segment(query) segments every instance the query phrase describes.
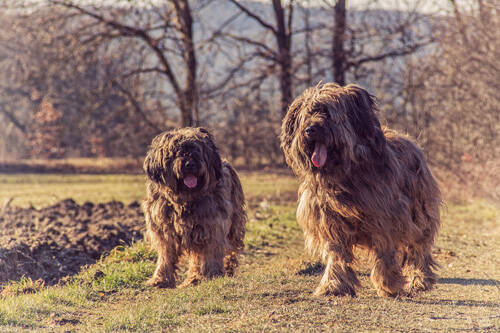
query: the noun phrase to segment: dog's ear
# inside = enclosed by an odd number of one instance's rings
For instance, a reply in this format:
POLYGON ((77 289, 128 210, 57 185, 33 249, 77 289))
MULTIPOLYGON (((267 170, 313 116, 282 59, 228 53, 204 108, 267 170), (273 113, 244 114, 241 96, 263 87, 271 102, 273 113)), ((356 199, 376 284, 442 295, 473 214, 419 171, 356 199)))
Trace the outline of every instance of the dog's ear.
POLYGON ((166 173, 169 173, 168 168, 170 168, 170 161, 171 157, 168 150, 169 142, 172 138, 172 134, 168 132, 165 132, 160 134, 154 138, 143 163, 143 169, 149 178, 153 181, 159 183, 167 184, 166 173))
POLYGON ((215 176, 216 180, 219 180, 222 176, 222 162, 217 146, 215 145, 215 141, 213 136, 206 128, 200 127, 198 129, 202 136, 206 147, 203 147, 203 154, 208 166, 212 168, 215 176))
POLYGON ((282 127, 280 136, 281 146, 282 149, 285 153, 285 155, 290 148, 297 128, 298 119, 297 119, 304 100, 303 96, 298 96, 292 103, 289 107, 287 112, 284 118, 282 123, 282 127))
POLYGON ((379 155, 383 153, 386 142, 380 123, 376 115, 377 106, 375 100, 375 98, 364 89, 356 85, 349 85, 344 88, 348 93, 349 98, 347 114, 351 125, 356 133, 357 137, 366 139, 365 145, 367 144, 371 147, 373 151, 379 155))
POLYGON ((208 136, 212 138, 213 138, 212 134, 205 128, 203 127, 199 127, 197 128, 199 132, 203 133, 203 134, 208 136))

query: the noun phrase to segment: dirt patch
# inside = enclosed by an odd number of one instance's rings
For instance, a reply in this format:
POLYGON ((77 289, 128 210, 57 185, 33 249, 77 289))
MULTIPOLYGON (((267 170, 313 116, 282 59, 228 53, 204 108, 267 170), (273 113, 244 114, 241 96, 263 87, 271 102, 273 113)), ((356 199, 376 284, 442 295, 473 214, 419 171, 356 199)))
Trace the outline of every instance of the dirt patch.
POLYGON ((0 284, 13 280, 18 279, 24 275, 34 280, 41 278, 49 284, 54 284, 64 276, 76 274, 83 265, 95 263, 102 254, 121 244, 127 244, 143 238, 144 220, 139 203, 135 202, 127 206, 119 202, 111 202, 103 204, 94 204, 89 202, 79 205, 71 199, 66 199, 52 206, 40 209, 30 208, 5 207, 0 213, 0 284))

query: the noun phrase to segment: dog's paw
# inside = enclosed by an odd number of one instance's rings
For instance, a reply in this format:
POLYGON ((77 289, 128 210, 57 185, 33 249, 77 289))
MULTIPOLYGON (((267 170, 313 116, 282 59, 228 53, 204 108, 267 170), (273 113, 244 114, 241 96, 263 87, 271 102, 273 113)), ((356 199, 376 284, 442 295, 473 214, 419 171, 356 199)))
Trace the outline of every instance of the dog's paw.
POLYGON ((330 284, 325 284, 323 285, 319 285, 316 289, 313 295, 317 297, 328 296, 347 296, 356 297, 356 293, 354 288, 350 286, 346 285, 341 285, 337 286, 330 284))
POLYGON ((416 277, 418 278, 414 278, 409 282, 405 285, 404 289, 408 296, 413 296, 420 292, 431 290, 436 282, 436 279, 432 277, 430 278, 424 278, 416 277))
POLYGON ((177 287, 180 288, 184 288, 197 285, 201 282, 201 279, 197 277, 188 277, 177 287))
POLYGON ((145 284, 148 286, 158 288, 175 288, 175 280, 171 279, 164 279, 157 277, 153 277, 148 280, 147 280, 145 284))
POLYGON ((398 290, 378 289, 377 290, 377 295, 381 297, 395 298, 399 297, 408 296, 408 292, 402 289, 398 290))
POLYGON ((413 296, 420 292, 426 291, 432 289, 434 285, 437 281, 437 276, 432 272, 427 273, 417 270, 416 270, 406 272, 406 282, 404 286, 404 289, 408 295, 413 296))

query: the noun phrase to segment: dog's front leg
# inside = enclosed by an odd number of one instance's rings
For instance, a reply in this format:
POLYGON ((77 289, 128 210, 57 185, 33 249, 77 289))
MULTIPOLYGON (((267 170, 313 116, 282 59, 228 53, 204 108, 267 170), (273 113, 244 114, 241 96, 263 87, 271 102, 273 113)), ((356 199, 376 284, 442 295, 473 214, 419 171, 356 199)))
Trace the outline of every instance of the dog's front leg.
POLYGON ((175 288, 175 277, 179 254, 175 238, 171 235, 166 235, 154 228, 151 228, 149 234, 153 245, 158 253, 158 257, 155 271, 152 277, 145 283, 148 285, 161 288, 175 288))
POLYGON ((352 249, 349 247, 339 247, 332 247, 333 249, 326 250, 323 254, 323 258, 326 258, 326 265, 324 273, 319 285, 316 289, 314 293, 315 296, 329 296, 327 295, 342 296, 349 295, 355 298, 356 294, 355 289, 361 285, 355 273, 350 264, 353 259, 352 249))
MULTIPOLYGON (((370 277, 376 289, 379 296, 394 297, 405 294, 403 287, 405 283, 405 279, 401 274, 401 268, 395 258, 395 251, 392 246, 384 248, 376 248, 371 250, 373 251, 372 258, 373 266, 370 277)), ((381 245, 381 242, 377 243, 381 245)))
POLYGON ((224 233, 221 225, 216 223, 212 224, 207 224, 203 227, 193 229, 193 248, 189 250, 190 264, 186 278, 180 287, 185 287, 190 285, 194 285, 198 283, 203 279, 224 275, 224 262, 223 262, 225 251, 225 233, 224 233))

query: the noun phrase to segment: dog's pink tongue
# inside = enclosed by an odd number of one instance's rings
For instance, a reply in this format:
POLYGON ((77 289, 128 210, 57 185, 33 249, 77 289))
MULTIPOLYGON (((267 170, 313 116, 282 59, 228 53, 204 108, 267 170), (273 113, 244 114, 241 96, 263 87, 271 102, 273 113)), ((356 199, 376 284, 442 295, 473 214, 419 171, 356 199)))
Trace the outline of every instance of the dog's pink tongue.
POLYGON ((323 167, 326 161, 327 155, 327 150, 325 145, 321 143, 317 142, 316 142, 314 151, 311 157, 311 160, 315 167, 319 168, 323 167))
POLYGON ((198 183, 197 177, 191 174, 190 174, 183 178, 183 180, 185 185, 189 188, 193 188, 197 186, 197 181, 198 183))

